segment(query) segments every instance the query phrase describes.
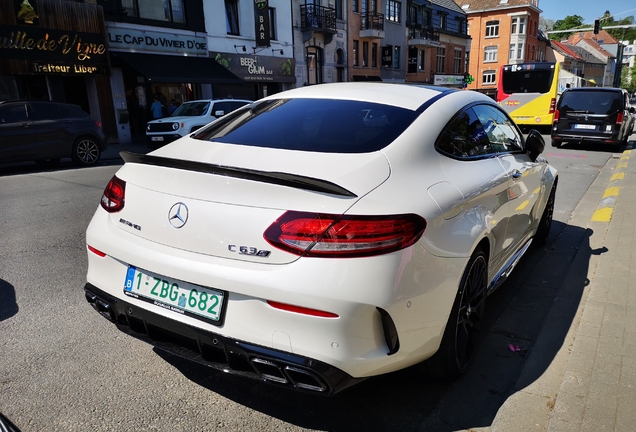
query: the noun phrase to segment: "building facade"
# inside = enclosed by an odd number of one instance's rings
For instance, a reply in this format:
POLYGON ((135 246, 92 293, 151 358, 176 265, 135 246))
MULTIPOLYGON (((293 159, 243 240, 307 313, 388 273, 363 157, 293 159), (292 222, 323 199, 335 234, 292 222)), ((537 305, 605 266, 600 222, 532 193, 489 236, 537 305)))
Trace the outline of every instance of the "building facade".
POLYGON ((545 61, 545 54, 548 41, 542 38, 539 31, 539 16, 541 12, 538 5, 539 0, 455 0, 456 4, 468 15, 468 33, 472 39, 472 51, 469 64, 469 74, 474 77, 474 81, 468 85, 469 89, 476 90, 494 96, 496 92, 499 68, 503 65, 545 61))

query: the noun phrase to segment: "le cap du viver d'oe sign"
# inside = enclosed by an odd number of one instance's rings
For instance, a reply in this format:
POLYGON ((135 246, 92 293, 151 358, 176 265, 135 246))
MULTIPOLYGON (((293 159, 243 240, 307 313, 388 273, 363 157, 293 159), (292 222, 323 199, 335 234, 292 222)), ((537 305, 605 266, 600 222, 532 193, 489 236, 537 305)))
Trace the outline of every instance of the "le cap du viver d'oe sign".
POLYGON ((104 34, 69 31, 27 26, 12 26, 2 25, 0 29, 0 56, 6 59, 29 60, 29 72, 37 74, 41 73, 67 75, 72 74, 108 74, 108 64, 106 43, 104 34))

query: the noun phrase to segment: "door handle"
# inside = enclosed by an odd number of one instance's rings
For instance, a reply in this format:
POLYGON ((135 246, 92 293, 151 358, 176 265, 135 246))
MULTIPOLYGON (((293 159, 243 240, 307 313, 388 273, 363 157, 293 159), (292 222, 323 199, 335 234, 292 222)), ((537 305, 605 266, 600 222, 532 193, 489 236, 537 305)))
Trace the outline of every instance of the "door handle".
POLYGON ((521 177, 522 175, 522 174, 518 169, 517 171, 516 169, 512 171, 511 176, 512 178, 517 179, 521 177))

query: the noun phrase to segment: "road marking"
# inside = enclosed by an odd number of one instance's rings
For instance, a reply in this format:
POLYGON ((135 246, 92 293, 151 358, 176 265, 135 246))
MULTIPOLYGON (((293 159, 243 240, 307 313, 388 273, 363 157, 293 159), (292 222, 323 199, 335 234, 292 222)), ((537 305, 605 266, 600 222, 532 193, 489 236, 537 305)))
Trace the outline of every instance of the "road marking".
POLYGON ((625 175, 624 170, 627 168, 631 153, 632 144, 630 144, 627 150, 625 150, 619 160, 620 160, 616 167, 616 171, 611 178, 610 183, 606 189, 592 217, 591 221, 596 222, 610 222, 612 217, 617 198, 620 192, 625 175))

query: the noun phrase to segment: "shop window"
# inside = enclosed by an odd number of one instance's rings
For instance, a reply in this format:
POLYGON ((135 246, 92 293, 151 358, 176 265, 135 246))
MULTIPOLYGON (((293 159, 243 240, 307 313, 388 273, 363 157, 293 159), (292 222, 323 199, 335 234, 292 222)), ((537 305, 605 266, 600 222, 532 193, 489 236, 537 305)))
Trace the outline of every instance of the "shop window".
POLYGON ((306 49, 306 56, 307 71, 308 75, 307 78, 307 82, 309 85, 322 83, 324 81, 322 79, 323 51, 320 47, 311 46, 306 49))
POLYGON ((422 50, 424 49, 420 50, 419 51, 419 59, 418 68, 419 72, 424 72, 426 69, 426 50, 422 50))

